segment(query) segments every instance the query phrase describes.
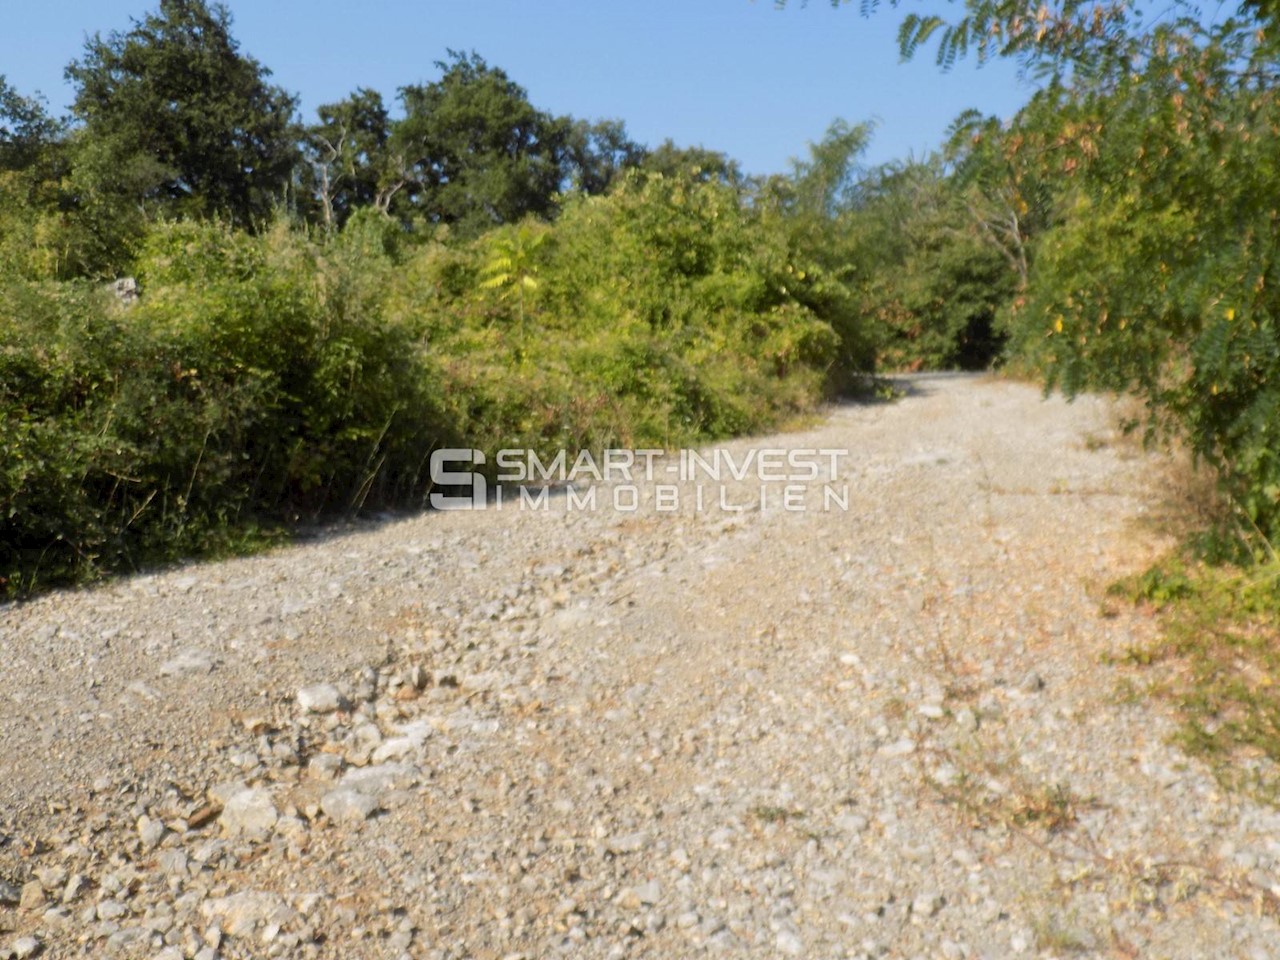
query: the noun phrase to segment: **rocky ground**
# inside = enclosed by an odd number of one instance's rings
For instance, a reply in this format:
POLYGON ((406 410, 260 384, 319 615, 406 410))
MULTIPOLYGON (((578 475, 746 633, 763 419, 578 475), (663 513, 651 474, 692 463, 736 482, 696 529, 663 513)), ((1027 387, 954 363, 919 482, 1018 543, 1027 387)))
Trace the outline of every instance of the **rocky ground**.
POLYGON ((546 509, 431 514, 323 538, 259 557, 181 569, 0 609, 0 957, 333 958, 754 957, 855 958, 1280 957, 1280 814, 1227 793, 1167 741, 1175 722, 1162 704, 1124 695, 1123 670, 1103 663, 1152 634, 1140 612, 1100 610, 1104 585, 1149 561, 1164 545, 1153 523, 1160 461, 1119 441, 1102 400, 1045 401, 1029 386, 971 378, 919 378, 899 403, 837 408, 813 431, 726 445, 735 454, 766 446, 849 449, 838 476, 811 480, 800 512, 784 510, 777 487, 745 479, 721 495, 692 510, 690 485, 675 512, 583 510, 556 496, 546 509), (822 509, 826 483, 849 484, 849 509, 822 509))

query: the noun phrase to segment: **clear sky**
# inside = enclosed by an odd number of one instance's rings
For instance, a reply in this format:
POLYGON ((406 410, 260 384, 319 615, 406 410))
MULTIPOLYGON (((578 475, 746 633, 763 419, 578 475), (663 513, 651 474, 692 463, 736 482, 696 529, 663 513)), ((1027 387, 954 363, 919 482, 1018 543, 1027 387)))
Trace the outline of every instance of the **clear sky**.
MULTIPOLYGON (((434 79, 447 48, 476 51, 528 90, 532 103, 545 110, 587 119, 621 118, 634 139, 653 145, 668 137, 683 145, 699 144, 730 153, 751 173, 780 172, 838 117, 879 122, 867 162, 878 163, 938 146, 949 121, 970 106, 1007 118, 1031 95, 1011 63, 963 64, 944 74, 927 53, 900 64, 895 40, 899 13, 887 7, 868 20, 860 17, 855 3, 835 11, 823 0, 776 9, 771 0, 252 0, 228 0, 241 49, 272 69, 276 83, 300 95, 303 118, 310 120, 317 105, 339 99, 359 85, 379 89, 392 102, 398 86, 434 79)), ((0 72, 22 93, 42 92, 60 113, 72 98, 61 71, 82 50, 86 36, 128 28, 129 21, 158 5, 157 0, 48 0, 42 3, 7 4, 0 40, 0 72)), ((935 0, 909 6, 920 12, 935 0)))

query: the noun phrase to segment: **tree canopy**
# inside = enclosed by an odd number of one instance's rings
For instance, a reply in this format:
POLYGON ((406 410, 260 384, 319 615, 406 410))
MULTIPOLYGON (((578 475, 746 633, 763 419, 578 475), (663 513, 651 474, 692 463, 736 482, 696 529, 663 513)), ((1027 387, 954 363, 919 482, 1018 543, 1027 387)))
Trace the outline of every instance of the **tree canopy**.
POLYGON ((21 171, 33 167, 61 134, 62 125, 49 115, 43 102, 37 98, 23 96, 9 85, 4 75, 0 75, 0 170, 21 171))
POLYGON ((526 92, 500 69, 490 66, 479 55, 450 52, 450 60, 436 64, 444 74, 436 82, 402 87, 400 93, 405 115, 394 131, 395 148, 405 159, 411 187, 407 195, 418 213, 431 222, 451 224, 470 234, 488 227, 515 222, 528 215, 547 216, 564 181, 566 159, 573 131, 572 121, 542 112, 529 103, 526 92))
POLYGON ((134 22, 130 30, 89 38, 83 57, 68 66, 66 73, 77 89, 72 111, 81 124, 77 138, 85 173, 80 186, 116 201, 170 214, 223 215, 246 227, 269 216, 273 207, 282 204, 297 161, 296 98, 268 82, 270 71, 251 57, 241 54, 231 32, 231 17, 224 5, 207 6, 202 0, 161 0, 157 10, 134 22))

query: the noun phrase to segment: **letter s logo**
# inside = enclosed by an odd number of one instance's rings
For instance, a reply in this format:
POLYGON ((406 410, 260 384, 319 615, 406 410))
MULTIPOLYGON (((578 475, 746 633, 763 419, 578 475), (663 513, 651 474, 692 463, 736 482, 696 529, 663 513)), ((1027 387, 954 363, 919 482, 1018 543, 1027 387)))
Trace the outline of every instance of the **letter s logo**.
POLYGON ((471 469, 451 470, 450 465, 465 464, 468 468, 485 464, 486 457, 480 450, 459 448, 445 448, 434 451, 430 458, 430 477, 433 485, 448 487, 471 487, 471 495, 451 495, 439 492, 431 492, 429 501, 432 508, 438 510, 484 509, 487 503, 487 484, 485 478, 471 469))

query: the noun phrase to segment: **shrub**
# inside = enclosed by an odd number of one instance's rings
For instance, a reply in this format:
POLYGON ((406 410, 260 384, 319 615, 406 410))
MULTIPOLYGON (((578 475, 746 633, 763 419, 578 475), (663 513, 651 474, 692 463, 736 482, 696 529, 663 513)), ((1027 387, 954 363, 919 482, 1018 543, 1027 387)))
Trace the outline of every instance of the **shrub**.
POLYGON ((446 437, 415 328, 387 320, 381 305, 383 285, 394 264, 360 226, 326 249, 281 226, 259 239, 213 224, 162 224, 148 233, 137 266, 145 297, 129 309, 87 284, 10 283, 4 294, 0 330, 0 403, 4 406, 1 565, 8 591, 221 548, 258 527, 370 505, 403 503, 423 494, 426 453, 446 437))

